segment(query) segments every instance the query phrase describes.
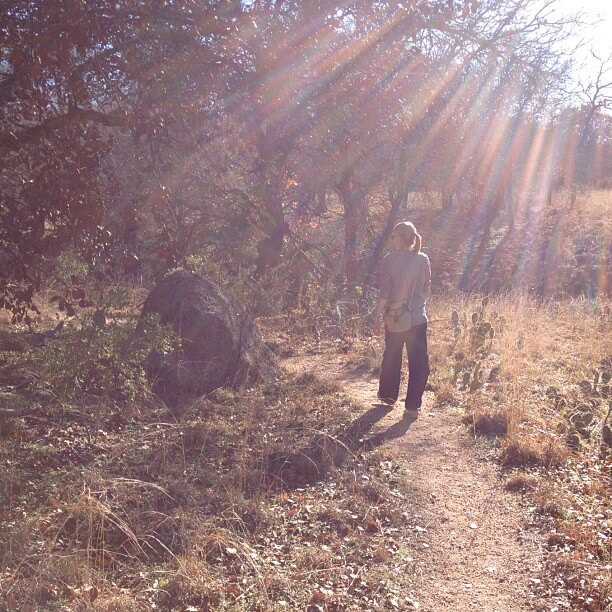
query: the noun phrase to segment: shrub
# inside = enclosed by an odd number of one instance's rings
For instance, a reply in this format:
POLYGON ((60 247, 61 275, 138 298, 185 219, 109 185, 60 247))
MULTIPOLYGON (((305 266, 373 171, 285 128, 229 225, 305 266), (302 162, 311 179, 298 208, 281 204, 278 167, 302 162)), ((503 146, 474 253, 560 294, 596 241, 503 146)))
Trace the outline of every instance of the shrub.
POLYGON ((539 466, 550 467, 562 465, 568 457, 568 453, 564 446, 557 438, 544 436, 526 436, 522 437, 516 436, 507 442, 502 451, 502 466, 512 468, 539 467, 539 466))
POLYGON ((146 377, 143 360, 152 352, 169 352, 176 341, 171 329, 160 325, 158 320, 150 317, 137 334, 131 326, 117 322, 107 323, 95 313, 79 327, 69 323, 67 332, 59 338, 48 342, 35 352, 35 359, 41 367, 44 380, 54 391, 60 399, 72 400, 84 395, 105 396, 117 401, 132 401, 146 390, 146 377))
POLYGON ((474 434, 478 435, 495 437, 498 436, 506 436, 508 432, 508 413, 501 411, 485 411, 479 410, 470 415, 466 416, 464 420, 473 430, 474 434))
POLYGON ((532 491, 536 489, 538 485, 538 477, 532 474, 522 472, 518 472, 508 478, 505 483, 505 489, 514 492, 521 492, 532 491))

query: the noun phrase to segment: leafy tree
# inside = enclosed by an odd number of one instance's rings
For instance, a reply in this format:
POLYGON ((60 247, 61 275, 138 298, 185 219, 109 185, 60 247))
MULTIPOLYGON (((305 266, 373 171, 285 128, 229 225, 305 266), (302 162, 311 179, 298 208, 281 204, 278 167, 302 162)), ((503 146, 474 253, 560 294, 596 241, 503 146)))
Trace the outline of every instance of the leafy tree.
MULTIPOLYGON (((91 271, 103 272, 111 262, 128 271, 136 270, 143 255, 160 271, 203 253, 230 269, 230 261, 251 267, 261 277, 279 264, 288 239, 303 255, 304 226, 325 212, 328 194, 338 195, 343 211, 342 279, 357 282, 374 269, 384 241, 363 250, 371 203, 387 193, 390 207, 383 238, 411 189, 441 191, 450 202, 460 184, 468 185, 474 211, 486 210, 484 228, 505 205, 515 178, 503 164, 524 165, 526 156, 514 146, 527 127, 544 123, 560 101, 566 65, 554 46, 567 33, 567 21, 553 19, 547 2, 537 5, 528 0, 416 0, 412 1, 250 0, 114 0, 10 0, 4 1, 0 58, 0 303, 19 319, 26 318, 43 275, 59 254, 69 249, 81 255, 91 271)), ((61 305, 70 310, 83 300, 80 289, 68 286, 61 305)), ((589 128, 588 143, 603 138, 601 130, 589 128)))

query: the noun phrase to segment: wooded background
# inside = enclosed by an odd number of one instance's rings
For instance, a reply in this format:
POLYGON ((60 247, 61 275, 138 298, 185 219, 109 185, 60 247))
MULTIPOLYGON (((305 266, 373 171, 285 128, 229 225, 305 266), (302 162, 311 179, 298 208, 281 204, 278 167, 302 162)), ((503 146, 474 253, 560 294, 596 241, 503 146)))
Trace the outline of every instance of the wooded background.
POLYGON ((518 286, 543 294, 609 292, 610 248, 603 217, 584 234, 585 220, 575 216, 575 199, 591 189, 611 187, 612 167, 605 60, 579 96, 571 94, 571 57, 560 51, 576 20, 556 18, 548 3, 517 0, 335 2, 324 0, 161 0, 17 1, 2 2, 0 50, 0 304, 29 324, 35 294, 53 278, 61 280, 61 292, 53 297, 68 315, 93 303, 83 284, 85 278, 137 278, 148 282, 179 266, 196 268, 222 284, 264 283, 264 291, 281 287, 286 307, 305 306, 334 291, 371 286, 390 231, 400 217, 415 220, 432 257, 436 284, 489 291, 518 286))

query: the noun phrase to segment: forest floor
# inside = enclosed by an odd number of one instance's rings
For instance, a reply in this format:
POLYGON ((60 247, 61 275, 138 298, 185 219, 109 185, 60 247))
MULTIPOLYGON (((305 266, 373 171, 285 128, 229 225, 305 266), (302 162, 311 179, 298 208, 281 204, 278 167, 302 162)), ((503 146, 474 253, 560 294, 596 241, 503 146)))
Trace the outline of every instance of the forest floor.
MULTIPOLYGON (((409 513, 420 518, 422 534, 421 547, 414 549, 414 559, 407 567, 407 573, 412 573, 414 590, 418 595, 419 609, 436 612, 440 610, 501 612, 540 609, 547 609, 532 591, 541 581, 544 562, 537 531, 527 526, 529 520, 519 496, 505 490, 497 468, 491 460, 490 448, 483 444, 476 444, 456 411, 435 407, 433 393, 426 392, 423 406, 417 418, 403 418, 403 405, 401 400, 378 421, 369 442, 373 447, 383 443, 393 450, 397 461, 407 468, 411 492, 409 513)), ((381 406, 376 399, 377 379, 362 368, 347 364, 344 355, 291 357, 285 363, 288 370, 309 371, 340 386, 356 403, 373 410, 381 406)))
POLYGON ((449 295, 432 303, 429 348, 432 372, 422 411, 416 419, 403 419, 403 404, 386 407, 375 400, 382 345, 371 338, 300 318, 270 320, 264 333, 286 371, 285 377, 243 390, 222 389, 187 403, 175 414, 146 392, 134 402, 117 403, 105 395, 60 399, 57 381, 48 371, 65 354, 68 365, 93 364, 71 325, 55 340, 38 349, 28 348, 26 331, 0 330, 0 612, 47 610, 123 612, 146 610, 221 610, 333 612, 365 610, 486 611, 609 612, 612 601, 609 427, 605 430, 610 398, 609 310, 578 301, 546 305, 515 297, 493 299, 485 311, 484 301, 449 295), (495 328, 495 337, 479 345, 478 329, 488 324, 495 328))

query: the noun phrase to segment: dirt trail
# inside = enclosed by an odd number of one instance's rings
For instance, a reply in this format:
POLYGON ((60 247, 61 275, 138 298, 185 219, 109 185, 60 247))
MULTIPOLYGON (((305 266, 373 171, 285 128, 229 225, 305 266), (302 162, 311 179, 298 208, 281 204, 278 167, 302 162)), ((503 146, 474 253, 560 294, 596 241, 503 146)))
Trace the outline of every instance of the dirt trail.
MULTIPOLYGON (((542 563, 541 554, 534 538, 524 531, 525 515, 517 497, 503 489, 496 467, 486 458, 486 451, 476 446, 457 416, 435 407, 433 394, 427 393, 418 419, 402 421, 403 405, 400 401, 377 425, 373 433, 383 437, 407 465, 414 492, 411 510, 426 528, 420 549, 414 550, 414 595, 422 611, 437 612, 445 610, 462 611, 513 612, 541 609, 529 589, 530 581, 538 576, 542 563)), ((322 377, 340 383, 348 395, 368 409, 376 403, 377 380, 344 366, 342 358, 319 356, 292 360, 287 364, 289 368, 312 371, 322 377)))

